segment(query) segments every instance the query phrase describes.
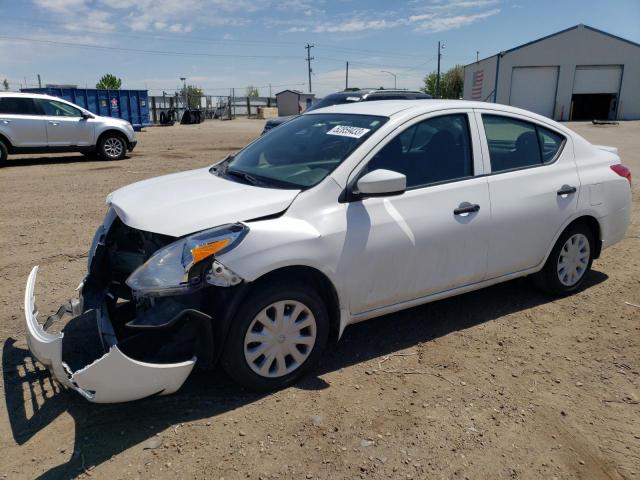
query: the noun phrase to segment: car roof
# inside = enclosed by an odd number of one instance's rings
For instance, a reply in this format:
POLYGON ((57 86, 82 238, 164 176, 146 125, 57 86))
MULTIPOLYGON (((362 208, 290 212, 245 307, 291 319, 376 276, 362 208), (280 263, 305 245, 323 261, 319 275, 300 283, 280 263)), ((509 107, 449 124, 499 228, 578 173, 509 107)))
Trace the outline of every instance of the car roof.
POLYGON ((367 102, 356 102, 331 106, 317 109, 303 114, 308 115, 327 113, 348 114, 356 114, 391 117, 402 112, 407 113, 410 109, 414 114, 427 113, 434 111, 449 109, 485 109, 508 113, 513 113, 527 116, 546 123, 553 122, 549 118, 541 116, 535 113, 511 106, 494 103, 476 101, 456 100, 433 99, 428 101, 422 100, 382 100, 367 102))

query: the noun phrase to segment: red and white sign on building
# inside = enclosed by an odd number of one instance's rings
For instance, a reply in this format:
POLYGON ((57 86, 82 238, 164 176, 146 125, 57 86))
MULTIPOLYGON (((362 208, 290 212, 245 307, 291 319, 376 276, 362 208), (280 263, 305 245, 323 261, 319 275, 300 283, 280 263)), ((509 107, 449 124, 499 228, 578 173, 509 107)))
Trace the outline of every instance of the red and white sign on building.
POLYGON ((483 82, 484 75, 483 70, 479 70, 473 73, 473 77, 472 94, 471 96, 472 100, 480 100, 482 96, 482 92, 483 82))

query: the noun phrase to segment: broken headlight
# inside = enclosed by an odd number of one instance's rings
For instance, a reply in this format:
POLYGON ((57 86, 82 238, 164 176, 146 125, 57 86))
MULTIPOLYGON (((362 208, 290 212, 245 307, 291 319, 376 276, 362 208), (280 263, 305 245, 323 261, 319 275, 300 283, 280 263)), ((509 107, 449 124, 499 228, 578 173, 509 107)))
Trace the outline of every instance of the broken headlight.
POLYGON ((224 253, 232 249, 239 244, 249 230, 244 224, 229 224, 203 231, 183 238, 155 252, 143 265, 138 268, 127 278, 126 283, 136 294, 144 296, 161 296, 187 293, 198 287, 202 282, 203 266, 208 268, 214 255, 224 253))

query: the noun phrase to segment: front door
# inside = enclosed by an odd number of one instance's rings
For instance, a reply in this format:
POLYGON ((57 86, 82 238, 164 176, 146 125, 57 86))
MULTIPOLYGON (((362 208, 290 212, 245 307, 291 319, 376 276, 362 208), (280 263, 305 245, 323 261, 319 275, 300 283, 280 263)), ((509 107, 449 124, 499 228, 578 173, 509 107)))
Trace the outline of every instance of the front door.
POLYGON ((478 122, 483 124, 481 140, 490 162, 489 189, 491 198, 492 214, 488 262, 488 279, 536 267, 543 261, 557 233, 576 210, 580 183, 569 138, 549 127, 533 122, 526 117, 514 115, 503 115, 490 111, 478 113, 478 122))
POLYGON ((95 127, 92 119, 83 118, 82 113, 79 109, 60 101, 40 99, 40 105, 45 114, 44 118, 46 126, 49 147, 84 146, 91 146, 95 144, 94 135, 94 131, 95 127))
POLYGON ((465 110, 411 121, 399 132, 391 135, 365 165, 352 175, 353 183, 365 173, 379 169, 394 170, 407 176, 407 191, 401 195, 378 198, 368 198, 352 202, 347 207, 347 239, 345 245, 350 257, 349 266, 351 312, 356 314, 415 299, 480 281, 484 278, 486 267, 490 210, 487 180, 482 174, 482 160, 474 161, 474 154, 480 155, 478 137, 471 134, 475 131, 474 118, 465 110))

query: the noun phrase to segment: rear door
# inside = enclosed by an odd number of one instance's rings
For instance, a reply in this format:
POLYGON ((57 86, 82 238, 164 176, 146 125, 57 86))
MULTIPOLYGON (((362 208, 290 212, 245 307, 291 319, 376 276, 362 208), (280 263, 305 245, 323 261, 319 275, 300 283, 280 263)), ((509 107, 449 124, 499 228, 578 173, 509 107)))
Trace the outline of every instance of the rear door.
POLYGON ((38 102, 45 115, 44 117, 48 140, 48 146, 53 147, 84 146, 90 146, 94 145, 94 136, 95 124, 93 119, 87 119, 82 117, 82 111, 76 107, 60 101, 45 99, 39 99, 38 102))
POLYGON ((488 278, 493 278, 535 267, 542 262, 558 231, 576 210, 580 184, 570 138, 548 126, 540 124, 525 116, 478 110, 476 116, 480 127, 486 170, 490 172, 488 176, 491 205, 491 224, 488 259, 488 278))
POLYGON ((0 130, 10 141, 14 147, 28 148, 39 147, 46 147, 47 141, 45 122, 36 104, 32 98, 20 96, 12 97, 3 97, 0 97, 0 130))

